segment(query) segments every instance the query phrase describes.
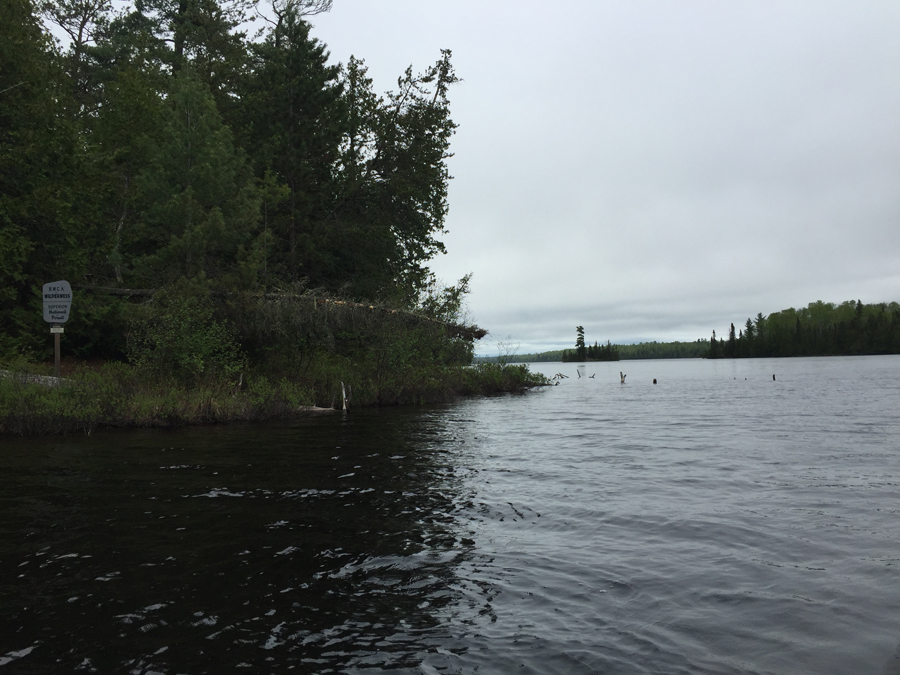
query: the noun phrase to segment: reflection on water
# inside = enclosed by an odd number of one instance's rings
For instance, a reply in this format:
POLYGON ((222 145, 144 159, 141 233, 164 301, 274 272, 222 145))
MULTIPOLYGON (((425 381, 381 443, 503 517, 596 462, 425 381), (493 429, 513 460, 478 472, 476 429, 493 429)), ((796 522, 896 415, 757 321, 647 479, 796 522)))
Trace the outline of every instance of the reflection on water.
POLYGON ((0 465, 0 662, 4 673, 83 672, 178 673, 261 672, 424 673, 798 673, 896 672, 896 645, 900 636, 900 506, 900 357, 586 364, 580 380, 573 364, 546 364, 548 375, 563 370, 571 379, 528 395, 469 400, 439 407, 360 411, 275 424, 100 433, 91 438, 1 440, 0 465))
POLYGON ((459 599, 453 571, 473 550, 458 514, 471 503, 463 483, 472 470, 461 462, 463 440, 446 431, 444 411, 372 411, 266 426, 233 426, 162 432, 110 433, 88 438, 4 442, 0 573, 6 581, 2 587, 1 647, 15 653, 4 658, 22 668, 82 669, 91 672, 219 672, 268 662, 272 670, 298 668, 303 672, 331 672, 352 665, 418 665, 424 648, 418 636, 440 624, 436 612, 459 599))

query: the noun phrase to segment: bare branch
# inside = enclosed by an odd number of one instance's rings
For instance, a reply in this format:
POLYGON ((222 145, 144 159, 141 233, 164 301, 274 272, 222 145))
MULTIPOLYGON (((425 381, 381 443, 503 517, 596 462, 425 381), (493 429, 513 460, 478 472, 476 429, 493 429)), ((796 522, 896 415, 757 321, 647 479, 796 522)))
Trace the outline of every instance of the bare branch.
POLYGON ((25 80, 16 84, 8 87, 2 90, 0 90, 0 94, 3 94, 9 91, 25 84, 25 80))
POLYGON ((94 41, 96 31, 112 8, 111 0, 43 0, 39 5, 40 11, 44 18, 60 27, 70 38, 74 52, 78 58, 86 44, 94 41))
POLYGON ((270 0, 272 11, 279 20, 279 24, 284 15, 291 11, 295 12, 298 17, 311 16, 328 12, 332 9, 333 0, 270 0))
POLYGON ((332 8, 333 0, 299 0, 295 2, 299 16, 310 16, 329 12, 332 8))

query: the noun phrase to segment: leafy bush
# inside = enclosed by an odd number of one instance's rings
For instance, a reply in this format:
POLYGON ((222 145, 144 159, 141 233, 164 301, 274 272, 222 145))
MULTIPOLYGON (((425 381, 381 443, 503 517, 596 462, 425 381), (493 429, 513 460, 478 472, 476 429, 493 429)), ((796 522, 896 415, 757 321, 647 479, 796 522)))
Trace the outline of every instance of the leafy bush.
POLYGON ((155 294, 152 300, 140 308, 132 322, 128 343, 130 360, 140 368, 159 375, 165 374, 180 380, 194 380, 220 378, 236 379, 245 367, 244 356, 232 330, 224 323, 216 319, 208 291, 202 284, 183 279, 173 287, 155 294))

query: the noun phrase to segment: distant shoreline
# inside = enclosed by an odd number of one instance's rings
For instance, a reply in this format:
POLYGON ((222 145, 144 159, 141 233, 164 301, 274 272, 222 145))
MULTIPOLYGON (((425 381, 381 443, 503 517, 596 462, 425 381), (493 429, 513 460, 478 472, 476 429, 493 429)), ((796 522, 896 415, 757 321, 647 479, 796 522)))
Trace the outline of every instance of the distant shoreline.
MULTIPOLYGON (((619 360, 667 359, 674 358, 705 358, 709 351, 709 341, 701 339, 695 342, 651 342, 628 345, 613 345, 618 350, 619 360)), ((499 362, 516 363, 563 362, 562 356, 565 350, 561 349, 538 353, 502 356, 475 356, 475 363, 495 363, 499 362)), ((577 362, 603 362, 598 359, 584 359, 577 362)))

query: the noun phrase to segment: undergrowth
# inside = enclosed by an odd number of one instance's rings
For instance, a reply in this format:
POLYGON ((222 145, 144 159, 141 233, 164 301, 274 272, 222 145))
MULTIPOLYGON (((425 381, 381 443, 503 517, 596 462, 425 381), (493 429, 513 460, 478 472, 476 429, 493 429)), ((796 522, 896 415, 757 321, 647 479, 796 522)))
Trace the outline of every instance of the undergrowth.
POLYGON ((507 366, 491 363, 470 366, 417 367, 413 364, 387 372, 368 363, 354 363, 347 359, 326 355, 309 363, 304 372, 293 377, 240 372, 235 379, 220 376, 185 380, 124 363, 108 363, 98 370, 83 368, 51 387, 28 376, 36 370, 20 364, 0 379, 0 433, 26 435, 90 432, 99 427, 163 427, 220 423, 239 420, 259 421, 297 416, 312 408, 341 408, 346 390, 350 407, 438 403, 460 396, 522 391, 544 383, 542 376, 530 373, 524 365, 507 366))

